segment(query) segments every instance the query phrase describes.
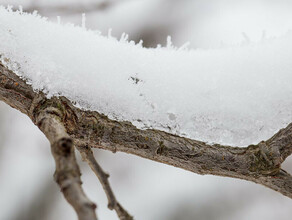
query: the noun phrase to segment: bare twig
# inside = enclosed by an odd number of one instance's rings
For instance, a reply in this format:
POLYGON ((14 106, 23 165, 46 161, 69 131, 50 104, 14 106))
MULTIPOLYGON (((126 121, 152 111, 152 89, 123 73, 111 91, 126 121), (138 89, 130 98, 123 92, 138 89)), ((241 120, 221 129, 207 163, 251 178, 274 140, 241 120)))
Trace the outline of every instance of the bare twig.
POLYGON ((98 178, 105 192, 108 199, 108 208, 111 210, 115 210, 120 220, 132 220, 133 218, 121 205, 116 199, 108 180, 109 176, 108 174, 104 172, 100 165, 97 162, 94 156, 92 151, 88 146, 81 143, 82 142, 77 142, 76 145, 77 148, 81 154, 84 161, 86 161, 89 165, 98 178))
POLYGON ((37 116, 36 123, 50 141, 52 154, 55 160, 56 166, 56 170, 54 176, 56 181, 59 185, 68 203, 72 205, 76 212, 79 220, 96 220, 97 218, 95 212, 96 205, 89 200, 85 194, 83 190, 81 185, 82 183, 80 177, 81 175, 79 167, 76 161, 74 150, 71 137, 67 133, 65 128, 61 122, 60 119, 61 114, 59 110, 52 107, 48 107, 41 111, 37 116))

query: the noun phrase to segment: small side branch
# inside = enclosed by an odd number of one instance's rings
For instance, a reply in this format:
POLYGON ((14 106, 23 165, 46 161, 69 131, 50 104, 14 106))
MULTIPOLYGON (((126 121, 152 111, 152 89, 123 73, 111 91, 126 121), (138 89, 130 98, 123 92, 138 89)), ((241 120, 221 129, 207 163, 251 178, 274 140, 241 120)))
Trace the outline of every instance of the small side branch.
POLYGON ((56 181, 59 185, 68 203, 72 205, 76 212, 79 220, 97 220, 95 212, 96 205, 88 199, 84 192, 82 188, 81 175, 79 167, 76 161, 72 139, 70 138, 61 122, 58 117, 58 111, 53 108, 48 108, 40 113, 37 119, 37 124, 50 141, 52 154, 54 158, 56 166, 56 170, 54 176, 56 181))
POLYGON ((96 161, 92 151, 87 145, 77 144, 76 143, 77 148, 81 154, 84 161, 86 161, 89 165, 98 178, 105 192, 108 199, 108 208, 111 210, 115 210, 120 220, 132 220, 133 218, 121 205, 116 199, 108 180, 109 175, 103 171, 103 170, 100 165, 96 161))
POLYGON ((287 127, 282 129, 278 132, 271 138, 268 141, 267 139, 267 143, 270 147, 270 149, 274 155, 275 158, 275 155, 280 157, 281 160, 277 162, 281 163, 289 156, 292 154, 292 123, 287 126, 287 127))

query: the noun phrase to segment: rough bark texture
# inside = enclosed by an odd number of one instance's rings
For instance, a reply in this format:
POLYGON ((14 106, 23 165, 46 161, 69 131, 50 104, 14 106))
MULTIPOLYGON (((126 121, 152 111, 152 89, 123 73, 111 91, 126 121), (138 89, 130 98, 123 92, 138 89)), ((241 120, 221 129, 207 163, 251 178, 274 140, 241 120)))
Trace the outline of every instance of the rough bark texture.
POLYGON ((139 130, 129 122, 121 122, 112 120, 98 112, 86 111, 74 107, 66 97, 55 97, 51 99, 47 99, 44 94, 34 92, 31 87, 0 63, 0 99, 30 117, 33 122, 45 133, 38 121, 40 116, 45 108, 48 113, 51 109, 56 109, 49 114, 54 114, 59 118, 59 122, 65 129, 70 138, 79 146, 88 146, 92 148, 102 148, 113 152, 120 151, 132 154, 163 163, 175 166, 199 174, 209 174, 243 179, 263 185, 281 193, 286 196, 292 198, 292 179, 291 175, 281 169, 281 165, 286 158, 292 153, 292 124, 281 130, 271 138, 256 145, 252 145, 242 148, 218 145, 209 145, 203 142, 181 137, 157 130, 139 130))

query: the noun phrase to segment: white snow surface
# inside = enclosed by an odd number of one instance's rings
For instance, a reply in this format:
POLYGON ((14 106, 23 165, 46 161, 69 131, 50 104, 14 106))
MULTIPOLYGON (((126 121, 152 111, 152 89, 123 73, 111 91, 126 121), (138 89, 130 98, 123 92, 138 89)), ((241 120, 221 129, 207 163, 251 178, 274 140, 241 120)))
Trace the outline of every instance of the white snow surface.
POLYGON ((258 142, 269 137, 292 121, 292 58, 292 33, 290 32, 280 38, 264 39, 258 43, 247 42, 240 45, 225 48, 204 50, 192 50, 173 47, 169 37, 167 47, 161 47, 148 49, 139 44, 128 42, 126 34, 118 40, 110 36, 102 36, 96 31, 87 30, 86 27, 78 27, 71 24, 61 24, 50 22, 36 14, 28 14, 0 7, 0 49, 1 61, 17 74, 24 78, 38 91, 44 91, 48 97, 57 96, 65 96, 78 106, 84 109, 97 111, 117 120, 124 120, 129 121, 139 128, 153 128, 207 142, 242 146, 258 142))

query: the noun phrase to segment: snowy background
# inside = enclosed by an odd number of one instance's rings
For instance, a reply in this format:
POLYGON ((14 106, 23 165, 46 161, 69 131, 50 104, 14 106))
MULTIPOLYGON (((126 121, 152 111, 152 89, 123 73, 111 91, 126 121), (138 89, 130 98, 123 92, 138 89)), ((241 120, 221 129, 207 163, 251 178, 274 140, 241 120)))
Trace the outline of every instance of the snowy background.
MULTIPOLYGON (((79 1, 75 0, 31 1, 0 1, 4 5, 11 4, 22 5, 25 11, 38 10, 40 14, 46 16, 52 21, 57 22, 57 16, 61 16, 61 22, 69 22, 81 25, 81 13, 86 12, 86 27, 101 30, 103 34, 107 35, 108 29, 112 27, 112 35, 119 38, 123 32, 129 33, 129 38, 137 42, 142 38, 146 47, 154 47, 158 44, 166 45, 166 37, 171 34, 174 45, 180 46, 189 40, 191 48, 218 48, 245 43, 249 41, 258 42, 264 37, 277 37, 282 35, 292 28, 291 1, 261 0, 247 1, 207 0, 192 1, 182 0, 117 0, 107 1, 89 0, 79 1)), ((103 151, 96 151, 96 156, 105 170, 111 174, 110 180, 118 199, 130 213, 134 215, 136 219, 154 220, 159 219, 171 220, 206 219, 290 219, 292 214, 292 200, 263 187, 245 181, 209 176, 201 176, 175 168, 132 156, 119 153, 114 154, 103 151)), ((50 152, 48 143, 42 134, 30 121, 27 117, 1 103, 0 112, 0 219, 6 220, 61 219, 75 219, 75 214, 72 208, 65 202, 57 186, 53 181, 54 164, 50 152)), ((89 170, 86 164, 80 162, 82 166, 84 187, 90 198, 98 204, 98 214, 101 219, 117 219, 115 213, 108 210, 106 198, 96 178, 89 170)), ((286 169, 292 173, 292 158, 284 163, 286 169)))

